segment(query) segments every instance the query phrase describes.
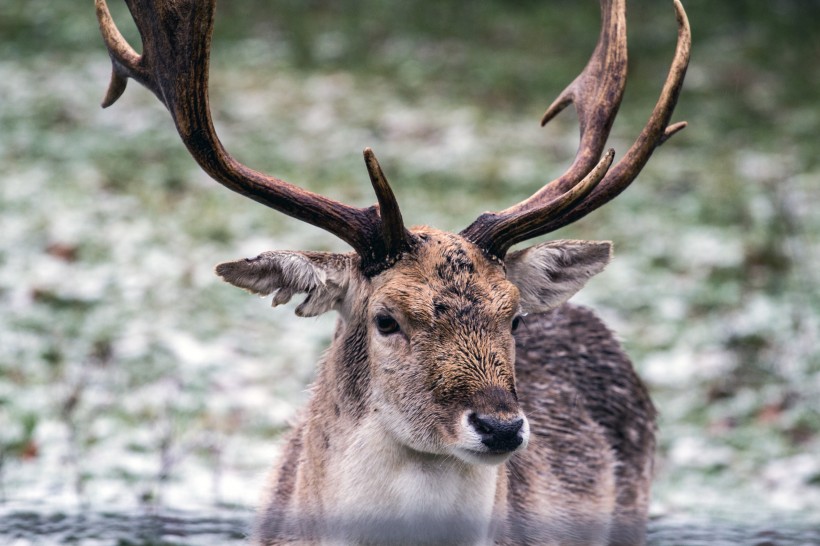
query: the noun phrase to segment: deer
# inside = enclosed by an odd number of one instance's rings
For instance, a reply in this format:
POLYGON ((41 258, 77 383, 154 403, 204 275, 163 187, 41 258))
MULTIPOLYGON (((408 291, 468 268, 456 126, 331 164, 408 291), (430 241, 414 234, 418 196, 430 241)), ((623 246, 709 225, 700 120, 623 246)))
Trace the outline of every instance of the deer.
POLYGON ((498 212, 484 212, 458 234, 424 226, 406 228, 394 194, 373 151, 367 147, 362 155, 378 203, 368 207, 352 207, 243 165, 226 151, 214 130, 208 98, 209 61, 216 0, 125 0, 143 41, 140 55, 122 37, 104 0, 94 0, 100 29, 112 62, 112 76, 102 106, 109 107, 123 94, 129 77, 153 92, 169 111, 184 145, 201 168, 219 183, 266 206, 337 236, 354 250, 347 253, 275 250, 215 267, 224 281, 257 295, 272 296, 273 307, 303 296, 294 313, 305 318, 335 310, 338 317, 330 346, 321 358, 309 402, 288 436, 264 490, 252 538, 256 544, 644 545, 656 435, 656 411, 645 387, 615 336, 592 310, 567 301, 612 260, 611 241, 551 240, 513 251, 513 246, 571 224, 615 198, 633 182, 657 147, 686 126, 686 121, 670 124, 688 64, 692 34, 681 2, 673 0, 678 26, 676 49, 657 103, 636 141, 616 164, 613 149, 603 151, 623 96, 627 70, 625 0, 600 0, 602 27, 589 63, 542 115, 542 127, 572 103, 581 126, 577 152, 566 172, 523 201, 498 212))

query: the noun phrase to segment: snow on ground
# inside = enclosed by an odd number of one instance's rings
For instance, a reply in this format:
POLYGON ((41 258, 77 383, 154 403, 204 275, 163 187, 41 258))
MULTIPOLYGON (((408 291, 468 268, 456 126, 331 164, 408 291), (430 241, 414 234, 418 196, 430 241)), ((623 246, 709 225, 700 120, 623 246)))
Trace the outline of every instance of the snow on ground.
MULTIPOLYGON (((254 506, 286 426, 304 402, 315 363, 330 338, 334 318, 296 319, 290 307, 278 310, 218 281, 211 271, 215 263, 276 248, 344 250, 340 241, 232 195, 207 179, 186 156, 164 111, 148 93, 132 85, 118 104, 104 112, 96 105, 107 81, 107 61, 94 57, 0 61, 0 191, 0 505, 54 510, 162 507, 187 510, 254 506)), ((578 300, 599 310, 624 340, 653 391, 663 419, 654 512, 662 514, 818 514, 820 505, 820 355, 816 346, 820 314, 817 279, 819 222, 810 203, 818 203, 818 173, 793 152, 766 156, 746 148, 698 160, 700 151, 681 136, 664 146, 637 185, 603 212, 562 235, 615 240, 617 256, 609 270, 591 283, 578 300), (714 221, 710 215, 726 199, 724 186, 739 177, 728 219, 714 221), (665 192, 676 192, 671 207, 661 204, 665 192), (770 182, 788 171, 780 187, 770 182)), ((401 96, 388 80, 336 72, 307 75, 278 70, 275 77, 239 63, 215 77, 214 106, 223 140, 246 162, 342 199, 360 203, 371 201, 359 150, 373 145, 393 180, 408 221, 458 230, 483 210, 503 207, 527 195, 569 159, 576 141, 571 120, 556 120, 546 136, 533 118, 470 107, 444 95, 417 100, 401 96)))

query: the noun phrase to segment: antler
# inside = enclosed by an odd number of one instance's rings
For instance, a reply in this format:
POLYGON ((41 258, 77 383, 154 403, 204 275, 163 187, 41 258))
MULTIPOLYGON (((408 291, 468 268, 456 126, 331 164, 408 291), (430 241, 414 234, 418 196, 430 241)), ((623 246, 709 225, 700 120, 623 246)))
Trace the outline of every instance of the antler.
POLYGON ((366 208, 352 207, 311 192, 249 168, 235 160, 225 149, 217 137, 209 110, 208 87, 209 56, 214 19, 215 0, 125 0, 142 38, 143 54, 136 53, 122 36, 112 19, 105 0, 95 0, 99 25, 113 64, 111 83, 101 106, 109 107, 125 92, 127 78, 132 78, 153 92, 171 113, 180 137, 195 160, 213 178, 230 189, 288 215, 326 230, 350 244, 360 256, 364 273, 371 276, 390 266, 415 240, 404 226, 397 202, 371 149, 364 150, 365 160, 379 205, 366 208))
POLYGON ((678 24, 677 46, 670 70, 658 101, 648 122, 636 141, 621 160, 607 173, 613 154, 612 149, 598 162, 619 107, 626 82, 627 61, 625 0, 601 0, 602 28, 598 43, 586 67, 546 110, 541 122, 543 126, 572 102, 578 114, 581 138, 576 156, 568 170, 525 201, 499 212, 485 212, 460 233, 478 245, 489 256, 501 259, 513 244, 556 230, 577 220, 616 197, 635 179, 657 146, 685 127, 685 122, 669 125, 683 82, 689 59, 691 36, 687 17, 679 0, 674 1, 678 24))

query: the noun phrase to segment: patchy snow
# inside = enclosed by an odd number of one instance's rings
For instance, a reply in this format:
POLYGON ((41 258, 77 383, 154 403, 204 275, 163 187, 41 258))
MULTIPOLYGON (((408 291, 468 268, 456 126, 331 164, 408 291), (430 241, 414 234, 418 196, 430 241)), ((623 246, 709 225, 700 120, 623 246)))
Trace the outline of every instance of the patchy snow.
MULTIPOLYGON (((96 59, 66 72, 56 60, 40 59, 30 65, 0 61, 0 153, 2 157, 0 275, 0 505, 140 509, 147 507, 197 508, 230 505, 247 508, 255 504, 286 427, 304 403, 315 364, 331 336, 334 318, 297 319, 291 305, 278 309, 220 282, 212 272, 214 264, 276 248, 347 249, 328 235, 228 194, 200 173, 178 144, 166 112, 135 85, 112 110, 101 112, 96 103, 107 78, 108 62, 96 59)), ((615 261, 577 300, 600 310, 627 344, 655 396, 663 418, 655 511, 740 510, 753 497, 757 511, 809 512, 818 506, 820 359, 816 348, 820 310, 817 280, 816 170, 794 157, 741 149, 722 162, 730 177, 765 182, 786 169, 791 218, 799 230, 787 240, 791 267, 766 273, 773 287, 762 288, 749 268, 775 268, 757 248, 783 210, 763 186, 750 186, 735 198, 752 228, 703 221, 711 191, 719 197, 722 180, 704 175, 702 194, 681 197, 679 209, 657 212, 658 193, 699 165, 692 150, 668 154, 666 148, 652 160, 665 175, 631 189, 610 210, 560 236, 614 239, 618 248, 615 261), (744 373, 761 375, 757 383, 734 385, 744 373)), ((293 181, 372 202, 359 154, 369 144, 402 176, 396 185, 409 224, 420 220, 457 230, 483 210, 504 208, 511 193, 529 193, 562 168, 577 142, 575 127, 555 122, 547 139, 535 120, 468 107, 445 96, 407 99, 385 79, 363 80, 344 72, 307 76, 281 71, 274 78, 232 65, 214 84, 217 124, 230 150, 240 150, 248 164, 268 162, 300 175, 293 181), (229 101, 227 88, 241 88, 243 100, 229 101)))

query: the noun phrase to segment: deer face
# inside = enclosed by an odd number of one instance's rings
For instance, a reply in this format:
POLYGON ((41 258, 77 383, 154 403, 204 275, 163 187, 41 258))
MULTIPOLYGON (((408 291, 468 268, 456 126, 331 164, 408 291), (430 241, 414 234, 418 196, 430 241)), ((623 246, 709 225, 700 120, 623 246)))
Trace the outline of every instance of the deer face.
POLYGON ((491 262, 474 246, 458 236, 441 232, 417 232, 420 242, 416 251, 400 261, 390 270, 374 278, 368 304, 370 359, 373 376, 373 398, 384 426, 406 445, 420 451, 453 455, 474 462, 499 462, 528 442, 528 425, 518 403, 515 387, 513 326, 520 322, 519 290, 506 279, 503 265, 491 262))
MULTIPOLYGON (((273 294, 274 305, 288 301, 294 293, 307 293, 307 299, 297 308, 297 315, 316 315, 332 308, 341 312, 340 345, 355 345, 355 354, 367 356, 359 374, 367 374, 366 405, 388 434, 408 448, 423 453, 454 456, 469 463, 498 464, 527 445, 530 429, 519 405, 515 387, 514 331, 528 312, 544 311, 560 305, 606 265, 610 256, 610 244, 559 240, 508 254, 504 263, 492 260, 461 236, 421 227, 413 232, 418 244, 390 268, 370 278, 361 275, 355 255, 285 252, 269 252, 252 259, 222 264, 216 270, 226 281, 261 295, 273 294)), ((338 366, 354 365, 347 362, 337 362, 338 366)))

